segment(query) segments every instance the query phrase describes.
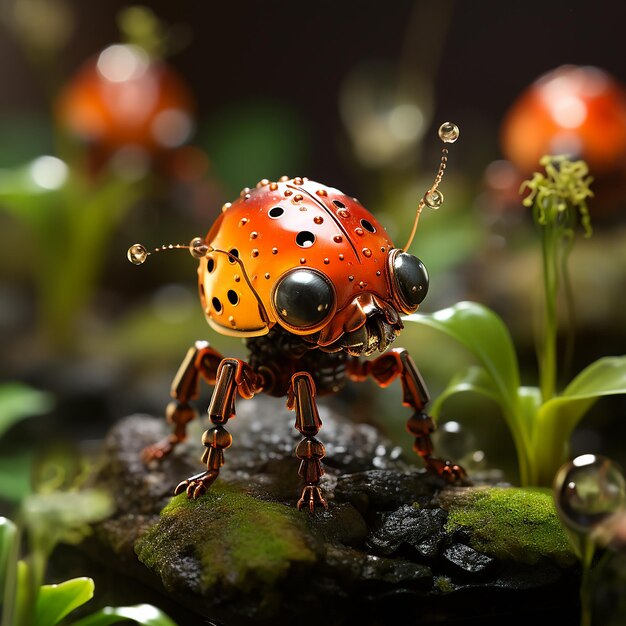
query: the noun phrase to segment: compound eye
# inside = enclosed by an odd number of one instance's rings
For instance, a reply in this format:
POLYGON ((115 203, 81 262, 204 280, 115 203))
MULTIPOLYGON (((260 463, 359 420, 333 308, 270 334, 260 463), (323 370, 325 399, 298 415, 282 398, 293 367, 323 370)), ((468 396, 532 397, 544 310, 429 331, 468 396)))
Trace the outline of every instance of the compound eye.
POLYGON ((305 268, 292 271, 283 277, 278 284, 274 293, 274 303, 279 316, 288 324, 295 327, 303 328, 316 325, 326 317, 332 308, 334 300, 334 291, 329 281, 321 273, 305 268))
POLYGON ((410 308, 417 307, 424 299, 427 293, 429 284, 428 272, 421 260, 414 256, 405 252, 401 252, 394 257, 393 264, 394 274, 397 285, 401 293, 402 298, 410 308))

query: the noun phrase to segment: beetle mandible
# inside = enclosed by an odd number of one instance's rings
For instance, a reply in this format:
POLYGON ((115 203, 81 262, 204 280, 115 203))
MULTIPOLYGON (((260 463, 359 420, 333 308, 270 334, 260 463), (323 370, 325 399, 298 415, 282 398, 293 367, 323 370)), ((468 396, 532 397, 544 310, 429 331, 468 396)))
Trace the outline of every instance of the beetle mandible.
MULTIPOLYGON (((161 249, 186 247, 199 262, 198 270, 200 299, 208 324, 219 333, 244 338, 249 352, 249 361, 224 357, 203 340, 190 348, 173 382, 166 417, 174 429, 168 437, 142 450, 144 462, 163 458, 185 439, 187 424, 197 416, 189 401, 197 398, 200 378, 215 386, 208 411, 212 426, 203 435, 205 471, 179 482, 174 494, 185 492, 189 498, 199 498, 217 478, 232 438, 224 426, 235 413, 235 396, 249 399, 260 392, 287 397, 287 407, 296 412, 295 428, 303 435, 295 451, 304 485, 297 506, 313 512, 316 506, 328 507, 320 483, 325 447, 317 437, 322 425, 316 405, 316 396, 337 392, 347 380, 364 381, 369 375, 383 388, 399 377, 403 391, 403 404, 414 411, 406 426, 415 439, 414 448, 428 469, 452 482, 464 479, 466 473, 459 465, 433 456, 431 437, 435 425, 425 409, 430 397, 423 380, 409 353, 404 348, 387 349, 403 328, 401 315, 414 312, 427 294, 429 277, 422 261, 407 252, 423 206, 440 207, 444 199, 438 188, 447 163, 447 149, 443 148, 440 168, 433 184, 419 203, 413 231, 404 248, 395 247, 380 222, 354 198, 306 178, 282 176, 278 181, 261 180, 254 189, 244 188, 236 201, 226 204, 205 238, 195 237, 188 246, 165 246, 161 249), (384 353, 370 361, 363 358, 377 351, 384 353)), ((439 128, 440 139, 449 144, 458 138, 458 127, 448 121, 439 128)), ((129 261, 141 265, 150 253, 139 243, 128 249, 129 261)))

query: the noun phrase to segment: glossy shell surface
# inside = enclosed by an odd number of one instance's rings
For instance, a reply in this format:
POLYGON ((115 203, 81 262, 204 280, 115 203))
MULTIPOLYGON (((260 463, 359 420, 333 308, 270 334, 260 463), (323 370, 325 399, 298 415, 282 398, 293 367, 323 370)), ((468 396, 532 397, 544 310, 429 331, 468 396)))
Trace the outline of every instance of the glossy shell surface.
POLYGON ((297 334, 312 334, 325 326, 361 294, 370 294, 386 304, 392 301, 386 260, 393 245, 384 228, 357 200, 337 190, 303 178, 288 179, 283 177, 274 183, 263 179, 254 189, 244 189, 237 200, 224 206, 223 211, 207 235, 206 242, 214 250, 201 260, 198 270, 201 300, 209 324, 220 333, 241 336, 260 336, 277 323, 297 334), (303 329, 292 328, 278 316, 274 303, 274 291, 281 278, 297 268, 311 268, 324 275, 332 285, 335 295, 333 308, 318 326, 303 329))

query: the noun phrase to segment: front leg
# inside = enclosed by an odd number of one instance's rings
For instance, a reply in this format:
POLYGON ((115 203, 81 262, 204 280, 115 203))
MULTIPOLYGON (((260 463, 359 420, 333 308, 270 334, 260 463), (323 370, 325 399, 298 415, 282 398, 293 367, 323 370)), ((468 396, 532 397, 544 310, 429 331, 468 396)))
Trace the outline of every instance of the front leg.
POLYGON ((328 505, 319 486, 320 479, 324 472, 321 465, 321 460, 325 455, 325 447, 315 436, 319 431, 322 425, 315 400, 315 385, 311 375, 303 371, 293 375, 290 382, 287 405, 290 410, 295 410, 296 414, 295 428, 304 436, 296 448, 295 454, 301 461, 298 474, 306 481, 301 496, 297 504, 299 510, 306 506, 312 514, 317 506, 321 506, 327 509, 328 505))
POLYGON ((166 419, 173 427, 172 433, 160 441, 145 448, 141 453, 142 459, 145 463, 155 460, 159 460, 171 453, 176 446, 187 439, 187 424, 197 416, 196 410, 188 403, 199 396, 199 381, 201 376, 210 384, 215 384, 216 371, 223 357, 205 341, 197 341, 188 351, 176 374, 171 386, 170 394, 173 399, 166 408, 166 419))
POLYGON ((462 467, 448 460, 444 460, 432 455, 433 447, 431 436, 435 429, 434 421, 430 415, 424 410, 430 399, 426 386, 415 364, 407 351, 401 347, 389 351, 372 361, 361 361, 354 359, 348 362, 348 373, 353 380, 360 381, 371 375, 380 387, 386 388, 399 376, 403 392, 403 405, 408 407, 415 411, 407 423, 407 429, 415 438, 413 449, 422 458, 427 469, 440 476, 450 483, 463 482, 466 478, 466 472, 462 467))
POLYGON ((175 489, 175 496, 186 490, 188 499, 196 499, 205 493, 218 476, 221 467, 224 463, 224 450, 232 445, 232 437, 223 425, 231 418, 235 416, 235 399, 237 390, 242 397, 249 399, 264 388, 262 378, 253 372, 249 365, 239 359, 226 358, 222 360, 217 371, 215 386, 208 412, 212 427, 203 433, 202 442, 206 448, 201 460, 207 465, 207 470, 183 480, 175 489))

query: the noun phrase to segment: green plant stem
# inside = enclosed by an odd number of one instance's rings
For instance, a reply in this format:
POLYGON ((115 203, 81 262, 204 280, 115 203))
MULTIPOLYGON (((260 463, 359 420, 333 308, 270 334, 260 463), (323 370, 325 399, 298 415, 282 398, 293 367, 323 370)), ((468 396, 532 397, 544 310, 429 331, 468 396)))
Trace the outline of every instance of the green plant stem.
POLYGON ((542 247, 544 296, 543 327, 541 333, 541 341, 538 358, 541 395, 544 403, 554 397, 556 392, 557 344, 557 325, 556 302, 559 284, 558 275, 558 234, 551 224, 546 224, 542 229, 542 247))
POLYGON ((2 597, 2 609, 0 626, 13 626, 15 623, 17 582, 20 536, 20 531, 18 526, 16 532, 8 551, 6 562, 6 571, 4 587, 2 597))

